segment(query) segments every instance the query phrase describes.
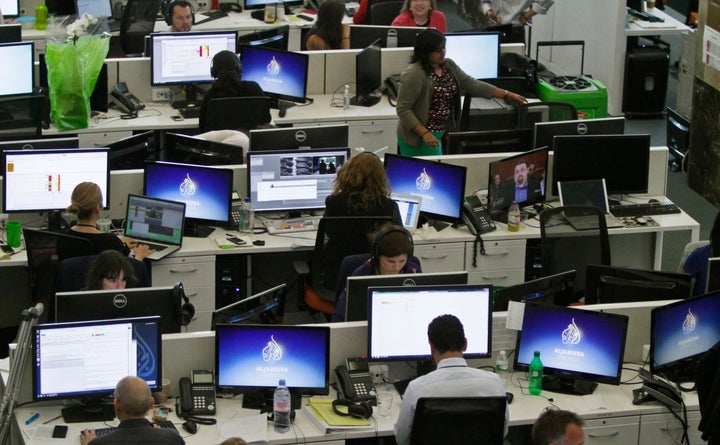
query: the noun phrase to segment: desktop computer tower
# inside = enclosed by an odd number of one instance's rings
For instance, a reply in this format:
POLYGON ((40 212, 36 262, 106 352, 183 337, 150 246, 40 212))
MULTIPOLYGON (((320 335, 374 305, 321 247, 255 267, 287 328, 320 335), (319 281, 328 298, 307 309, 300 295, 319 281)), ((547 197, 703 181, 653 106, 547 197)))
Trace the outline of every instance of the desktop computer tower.
POLYGON ((247 298, 250 294, 248 287, 248 278, 247 255, 217 255, 215 264, 216 270, 216 290, 215 309, 220 308, 241 300, 247 298))
POLYGON ((623 103, 623 111, 627 115, 659 115, 663 113, 665 106, 669 68, 669 48, 663 48, 653 45, 633 46, 628 47, 626 55, 623 103))

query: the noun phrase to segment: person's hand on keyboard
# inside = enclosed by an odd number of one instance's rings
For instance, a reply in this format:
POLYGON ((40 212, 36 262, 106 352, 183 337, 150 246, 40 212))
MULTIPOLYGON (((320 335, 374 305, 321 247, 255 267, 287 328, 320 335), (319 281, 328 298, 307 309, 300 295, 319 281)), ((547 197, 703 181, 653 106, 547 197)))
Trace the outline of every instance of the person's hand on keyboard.
POLYGON ((144 244, 136 243, 138 245, 133 249, 134 253, 134 257, 139 260, 143 260, 146 257, 154 252, 155 252, 155 250, 150 248, 148 245, 144 244))
POLYGON ((94 429, 86 429, 82 431, 81 432, 80 437, 80 441, 81 445, 86 445, 92 440, 96 438, 96 435, 94 429))

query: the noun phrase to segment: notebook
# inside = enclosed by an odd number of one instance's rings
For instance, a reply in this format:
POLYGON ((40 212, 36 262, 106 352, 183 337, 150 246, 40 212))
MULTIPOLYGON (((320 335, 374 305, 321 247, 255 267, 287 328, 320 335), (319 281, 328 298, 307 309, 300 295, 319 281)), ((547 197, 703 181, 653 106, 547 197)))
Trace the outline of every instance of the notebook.
MULTIPOLYGON (((616 218, 609 213, 609 207, 605 183, 605 179, 593 179, 591 180, 569 181, 562 181, 558 182, 558 187, 561 206, 594 206, 600 209, 606 216, 607 228, 625 226, 620 219, 616 218)), ((565 216, 569 223, 577 230, 586 230, 597 229, 597 218, 594 216, 575 216, 569 217, 565 216)))
POLYGON ((86 12, 96 18, 106 18, 110 31, 120 31, 120 21, 113 20, 112 5, 112 0, 75 0, 76 6, 76 11, 79 18, 86 12))
POLYGON ((128 198, 126 216, 125 235, 151 247, 155 252, 145 258, 158 260, 180 249, 182 243, 185 214, 185 203, 130 194, 128 198))
POLYGON ((409 230, 417 228, 422 201, 421 196, 394 193, 389 197, 397 203, 404 227, 409 230))

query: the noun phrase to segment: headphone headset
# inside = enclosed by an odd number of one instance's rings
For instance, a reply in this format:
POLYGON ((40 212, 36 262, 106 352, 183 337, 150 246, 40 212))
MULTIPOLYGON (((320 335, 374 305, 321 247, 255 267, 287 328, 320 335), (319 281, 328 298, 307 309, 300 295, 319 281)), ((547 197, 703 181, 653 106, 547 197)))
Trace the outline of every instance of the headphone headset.
MULTIPOLYGON (((232 69, 240 76, 242 71, 240 63, 240 59, 236 54, 232 61, 232 69)), ((215 61, 215 57, 212 58, 210 72, 212 78, 218 78, 220 74, 220 69, 214 65, 215 61)), ((225 68, 227 67, 222 67, 225 68)))
POLYGON ((362 401, 356 402, 346 399, 337 399, 332 402, 333 411, 338 415, 347 417, 350 416, 356 418, 364 418, 366 419, 371 417, 373 413, 373 409, 371 403, 367 401, 362 401), (339 410, 337 406, 346 406, 348 411, 339 410))
POLYGON ((178 321, 181 326, 185 326, 189 325, 193 318, 195 314, 195 309, 193 304, 189 302, 189 298, 185 295, 184 290, 183 284, 179 282, 174 285, 173 292, 174 297, 178 299, 183 301, 178 314, 178 321))
POLYGON ((375 267, 380 255, 380 241, 386 236, 391 233, 398 232, 402 233, 408 238, 410 245, 410 250, 408 253, 408 257, 412 256, 414 252, 414 244, 412 234, 402 226, 393 224, 385 227, 378 231, 371 246, 371 253, 373 265, 375 267))
POLYGON ((195 18, 194 9, 191 3, 186 0, 171 0, 167 5, 167 6, 163 11, 165 21, 168 26, 172 26, 172 22, 173 10, 175 6, 187 7, 188 6, 190 7, 192 18, 192 23, 195 24, 195 18))

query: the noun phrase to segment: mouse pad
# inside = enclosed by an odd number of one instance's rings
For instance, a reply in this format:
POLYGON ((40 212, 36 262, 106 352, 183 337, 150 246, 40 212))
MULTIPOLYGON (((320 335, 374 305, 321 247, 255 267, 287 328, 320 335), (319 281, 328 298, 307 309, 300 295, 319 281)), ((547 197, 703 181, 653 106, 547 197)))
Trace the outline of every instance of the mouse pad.
POLYGON ((635 221, 635 217, 625 217, 617 218, 622 221, 623 225, 627 228, 640 227, 656 227, 661 225, 650 216, 645 216, 646 224, 640 224, 635 221))

